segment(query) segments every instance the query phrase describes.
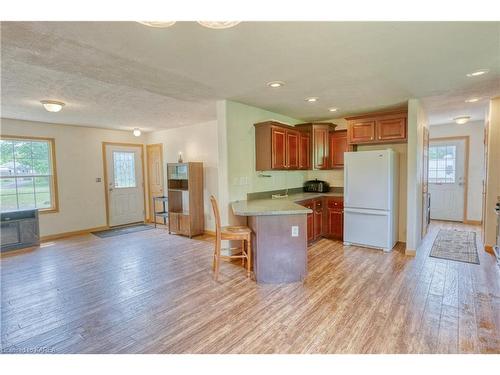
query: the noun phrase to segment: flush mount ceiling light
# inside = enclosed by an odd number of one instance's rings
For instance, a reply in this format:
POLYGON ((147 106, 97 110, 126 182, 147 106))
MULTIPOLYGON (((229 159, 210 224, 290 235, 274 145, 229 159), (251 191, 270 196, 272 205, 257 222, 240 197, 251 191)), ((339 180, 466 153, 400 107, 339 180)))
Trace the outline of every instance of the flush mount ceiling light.
POLYGON ((49 100, 42 100, 41 103, 45 109, 46 110, 50 112, 57 112, 61 111, 65 103, 59 101, 49 100))
POLYGON ((467 74, 467 77, 475 77, 483 75, 488 73, 490 71, 487 69, 481 69, 467 74))
POLYGON ((233 27, 239 24, 242 21, 197 21, 200 25, 208 28, 215 29, 225 29, 233 27))
POLYGON ((176 22, 177 21, 136 21, 139 23, 146 26, 157 28, 165 28, 173 26, 176 22))
POLYGON ((267 85, 268 86, 272 88, 277 88, 281 87, 285 85, 285 83, 281 81, 270 81, 272 82, 268 82, 267 85))
POLYGON ((314 103, 318 101, 319 98, 317 97, 307 97, 309 98, 305 98, 304 100, 310 103, 314 103))
POLYGON ((134 128, 133 131, 133 135, 137 137, 139 137, 141 134, 141 130, 138 128, 134 128))
POLYGON ((463 124, 467 123, 470 119, 470 116, 461 116, 454 118, 454 121, 458 124, 463 124))
POLYGON ((338 110, 338 108, 329 108, 329 111, 332 112, 337 112, 338 110))
POLYGON ((482 98, 478 97, 475 97, 467 99, 464 101, 467 103, 473 103, 477 102, 482 98))

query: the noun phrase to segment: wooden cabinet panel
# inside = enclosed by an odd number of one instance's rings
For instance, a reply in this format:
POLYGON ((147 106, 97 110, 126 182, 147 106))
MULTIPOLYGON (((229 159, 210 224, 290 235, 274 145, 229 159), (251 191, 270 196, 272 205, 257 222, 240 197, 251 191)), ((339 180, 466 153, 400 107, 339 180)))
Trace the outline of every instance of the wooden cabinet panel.
POLYGON ((299 140, 300 136, 299 132, 287 130, 286 133, 286 162, 285 167, 288 169, 299 169, 299 140))
POLYGON ((180 214, 179 217, 179 232, 185 235, 190 235, 190 219, 189 215, 180 214))
POLYGON ((276 128, 271 128, 272 137, 271 135, 272 143, 272 169, 285 169, 286 163, 286 132, 284 129, 276 128))
POLYGON ((329 152, 330 150, 329 159, 329 164, 330 168, 344 168, 344 152, 347 152, 349 149, 347 139, 347 130, 341 130, 343 131, 330 132, 330 143, 329 152))
POLYGON ((389 112, 379 113, 374 113, 353 117, 345 118, 348 122, 348 144, 369 144, 392 143, 407 142, 407 110, 402 109, 389 112))
POLYGON ((339 239, 343 239, 343 210, 334 208, 328 208, 328 235, 333 238, 339 239))
POLYGON ((376 124, 375 120, 359 120, 349 123, 348 134, 349 143, 356 143, 354 144, 363 143, 369 143, 374 141, 375 139, 376 124))
POLYGON ((299 164, 298 168, 301 169, 310 169, 311 167, 310 157, 311 153, 310 148, 310 142, 311 142, 309 133, 300 133, 299 140, 299 164))
POLYGON ((327 169, 328 165, 329 131, 327 128, 315 128, 313 131, 313 139, 314 161, 314 169, 327 169))
POLYGON ((307 241, 310 242, 314 241, 314 215, 315 214, 311 213, 307 215, 307 241))
POLYGON ((169 212, 169 230, 173 232, 178 232, 180 231, 179 220, 179 215, 180 214, 171 212, 170 214, 169 212))
POLYGON ((322 199, 319 199, 314 201, 314 239, 316 239, 323 235, 323 203, 322 199))
POLYGON ((394 118, 392 119, 382 119, 377 121, 376 127, 377 139, 382 141, 391 140, 406 140, 406 118, 394 118))

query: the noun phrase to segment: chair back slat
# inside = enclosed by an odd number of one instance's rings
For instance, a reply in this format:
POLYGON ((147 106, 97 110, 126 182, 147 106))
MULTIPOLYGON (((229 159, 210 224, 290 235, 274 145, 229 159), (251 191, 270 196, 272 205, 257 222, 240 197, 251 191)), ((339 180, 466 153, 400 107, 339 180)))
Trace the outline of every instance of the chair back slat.
POLYGON ((212 194, 210 198, 214 214, 216 231, 216 236, 219 237, 220 237, 221 229, 221 223, 219 209, 217 200, 212 194))

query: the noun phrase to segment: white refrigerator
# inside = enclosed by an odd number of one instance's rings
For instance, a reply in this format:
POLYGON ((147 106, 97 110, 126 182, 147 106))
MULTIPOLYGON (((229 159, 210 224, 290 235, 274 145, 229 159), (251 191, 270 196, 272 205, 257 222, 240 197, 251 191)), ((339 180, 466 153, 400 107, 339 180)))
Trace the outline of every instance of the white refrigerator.
POLYGON ((398 239, 398 156, 392 149, 372 151, 346 152, 344 159, 344 245, 357 245, 391 251, 398 239))

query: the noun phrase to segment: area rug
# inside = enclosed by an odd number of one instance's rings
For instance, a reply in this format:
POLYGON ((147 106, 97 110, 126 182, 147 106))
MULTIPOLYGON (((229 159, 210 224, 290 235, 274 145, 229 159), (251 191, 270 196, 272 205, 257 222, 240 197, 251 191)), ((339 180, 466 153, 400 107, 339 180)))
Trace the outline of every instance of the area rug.
POLYGON ((435 240, 432 248, 430 254, 431 257, 457 261, 476 264, 479 264, 479 259, 476 244, 476 233, 469 231, 447 230, 441 229, 438 234, 435 240))
POLYGON ((132 233, 153 229, 153 226, 145 224, 137 224, 135 225, 131 225, 119 227, 101 231, 91 232, 92 234, 101 238, 105 238, 117 236, 132 233))

